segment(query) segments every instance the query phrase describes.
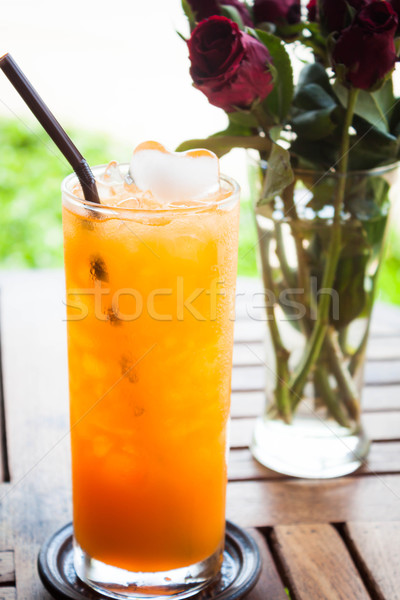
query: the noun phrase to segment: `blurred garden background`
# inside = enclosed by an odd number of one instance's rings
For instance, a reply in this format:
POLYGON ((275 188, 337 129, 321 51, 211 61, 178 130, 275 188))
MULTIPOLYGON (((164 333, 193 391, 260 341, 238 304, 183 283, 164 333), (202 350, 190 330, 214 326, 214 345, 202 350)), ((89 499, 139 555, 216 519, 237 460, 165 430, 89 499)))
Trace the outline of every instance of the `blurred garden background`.
MULTIPOLYGON (((113 159, 127 162, 135 145, 146 139, 156 139, 172 149, 185 139, 204 137, 225 127, 226 118, 223 112, 209 104, 206 98, 192 87, 188 69, 187 48, 176 32, 189 33, 179 0, 156 0, 132 3, 125 0, 115 0, 111 6, 105 2, 72 0, 60 16, 59 6, 47 0, 14 0, 5 4, 0 25, 0 55, 8 51, 14 56, 44 99, 65 127, 90 164, 101 164, 113 159)), ((62 248, 60 182, 71 170, 65 160, 34 121, 7 79, 0 72, 0 269, 19 268, 50 268, 62 266, 62 248)), ((238 275, 256 276, 255 234, 247 176, 246 153, 235 151, 222 159, 222 170, 238 179, 242 187, 242 202, 238 275)), ((400 228, 398 208, 395 212, 385 261, 380 275, 379 296, 381 300, 400 304, 400 228)))

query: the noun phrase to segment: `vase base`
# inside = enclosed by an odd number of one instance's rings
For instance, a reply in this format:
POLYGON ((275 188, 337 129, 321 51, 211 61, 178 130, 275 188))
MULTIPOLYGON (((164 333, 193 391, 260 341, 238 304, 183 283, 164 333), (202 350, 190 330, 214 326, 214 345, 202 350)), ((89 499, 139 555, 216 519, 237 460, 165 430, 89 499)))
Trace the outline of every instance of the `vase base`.
POLYGON ((333 421, 327 421, 298 417, 293 424, 288 425, 280 421, 263 418, 257 419, 251 446, 252 454, 262 465, 280 473, 296 477, 318 479, 325 479, 339 477, 354 472, 362 465, 368 453, 370 444, 362 428, 354 432, 340 426, 333 421))

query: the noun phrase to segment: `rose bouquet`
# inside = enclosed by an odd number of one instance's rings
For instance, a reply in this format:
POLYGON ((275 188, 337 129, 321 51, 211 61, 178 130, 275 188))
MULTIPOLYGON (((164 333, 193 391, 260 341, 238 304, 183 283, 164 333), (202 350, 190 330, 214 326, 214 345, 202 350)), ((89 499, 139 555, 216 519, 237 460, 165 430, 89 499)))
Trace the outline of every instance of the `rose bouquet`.
POLYGON ((376 281, 390 207, 389 193, 400 154, 400 106, 393 92, 392 75, 400 45, 399 2, 360 0, 311 0, 302 15, 300 0, 255 0, 252 6, 238 0, 183 0, 183 7, 190 23, 191 35, 187 42, 194 86, 206 95, 210 103, 227 112, 228 128, 208 138, 185 141, 179 149, 205 146, 220 156, 237 147, 258 150, 257 171, 260 177, 255 211, 269 331, 267 363, 274 376, 267 376, 267 410, 256 429, 253 451, 263 463, 288 473, 328 476, 349 472, 358 466, 369 449, 360 424, 360 399, 364 358, 376 281), (307 441, 296 467, 292 446, 281 441, 294 425, 307 441), (304 63, 294 86, 292 64, 300 54, 304 63), (291 450, 291 456, 277 456, 277 446, 291 450), (346 438, 346 444, 333 448, 332 439, 346 438), (302 466, 308 461, 310 470, 302 466))

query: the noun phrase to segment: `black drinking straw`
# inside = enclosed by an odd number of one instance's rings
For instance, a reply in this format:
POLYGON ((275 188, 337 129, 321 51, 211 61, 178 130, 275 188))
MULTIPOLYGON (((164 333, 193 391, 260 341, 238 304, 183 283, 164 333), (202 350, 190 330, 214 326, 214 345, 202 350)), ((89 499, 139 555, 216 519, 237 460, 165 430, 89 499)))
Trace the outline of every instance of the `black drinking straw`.
POLYGON ((76 147, 65 131, 43 101, 19 67, 10 54, 7 53, 0 58, 0 67, 14 87, 20 95, 48 134, 71 165, 77 176, 81 184, 85 200, 100 204, 99 198, 94 176, 87 162, 76 147))

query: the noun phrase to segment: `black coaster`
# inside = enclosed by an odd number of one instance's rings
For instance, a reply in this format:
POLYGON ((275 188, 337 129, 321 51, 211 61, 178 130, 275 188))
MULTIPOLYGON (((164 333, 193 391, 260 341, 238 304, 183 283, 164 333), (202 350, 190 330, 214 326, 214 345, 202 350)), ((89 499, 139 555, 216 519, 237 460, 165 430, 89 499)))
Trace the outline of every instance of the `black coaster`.
MULTIPOLYGON (((261 569, 261 560, 258 548, 252 537, 241 528, 228 521, 226 527, 224 558, 219 579, 210 586, 196 595, 191 597, 194 600, 237 600, 247 594, 256 583, 261 569)), ((93 590, 78 579, 74 569, 72 539, 73 530, 71 522, 54 534, 43 544, 38 557, 38 570, 42 583, 51 595, 58 600, 109 600, 109 598, 93 590)))

